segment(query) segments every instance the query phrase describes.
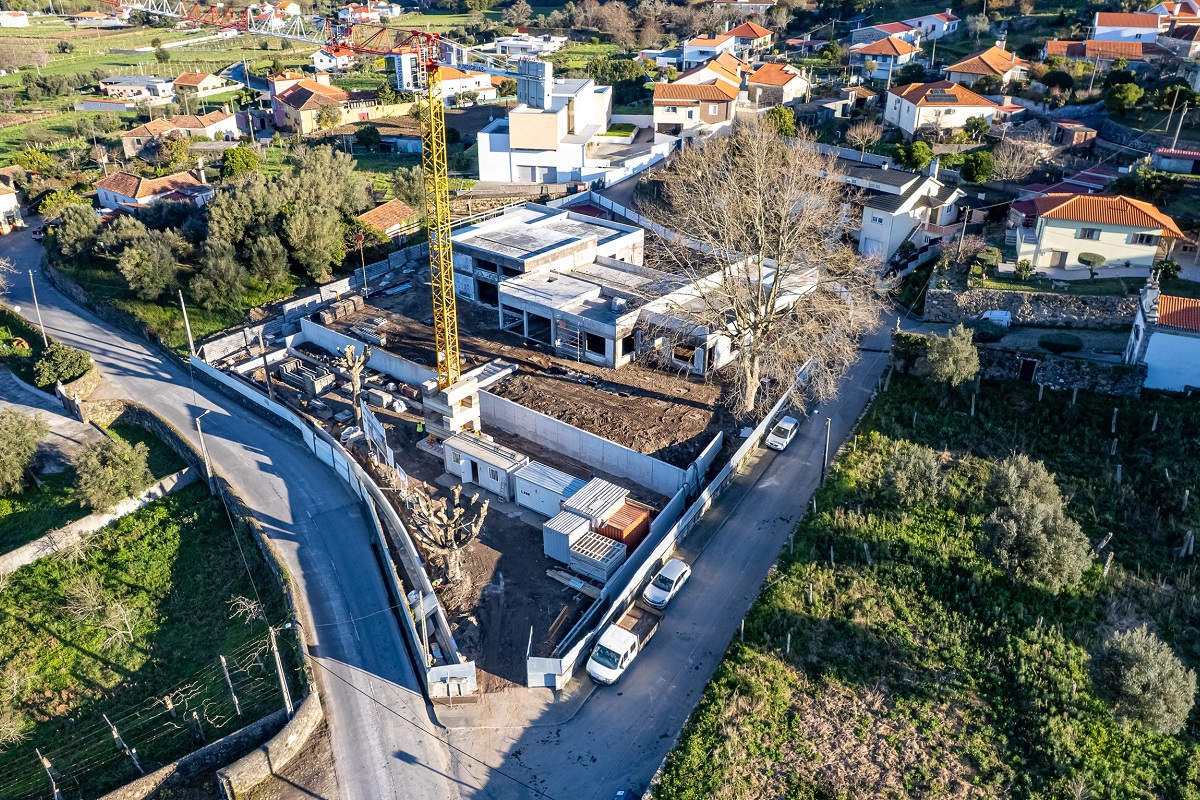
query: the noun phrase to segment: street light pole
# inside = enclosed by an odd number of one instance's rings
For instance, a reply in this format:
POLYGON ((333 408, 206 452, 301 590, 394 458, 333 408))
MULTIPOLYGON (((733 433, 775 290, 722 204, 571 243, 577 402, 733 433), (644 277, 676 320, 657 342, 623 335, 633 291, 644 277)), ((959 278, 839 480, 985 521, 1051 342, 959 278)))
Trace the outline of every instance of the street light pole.
POLYGON ((824 451, 821 473, 821 482, 825 481, 829 458, 831 431, 831 417, 826 417, 826 431, 824 451))
POLYGON ((284 671, 276 639, 276 631, 274 627, 269 627, 270 642, 285 704, 286 715, 290 719, 294 714, 294 707, 284 671))
POLYGON ((360 254, 360 259, 362 271, 363 291, 363 296, 364 300, 369 299, 369 294, 367 276, 367 272, 365 262, 364 248, 365 238, 364 234, 360 232, 356 236, 356 240, 360 254))
POLYGON ((44 346, 48 348, 48 339, 45 330, 38 300, 36 292, 36 288, 33 275, 33 270, 28 271, 31 286, 32 294, 40 330, 43 340, 44 346))
POLYGON ((201 421, 203 417, 210 413, 211 409, 206 409, 203 413, 196 418, 196 425, 202 452, 206 480, 211 484, 212 478, 212 473, 210 459, 201 425, 201 421))

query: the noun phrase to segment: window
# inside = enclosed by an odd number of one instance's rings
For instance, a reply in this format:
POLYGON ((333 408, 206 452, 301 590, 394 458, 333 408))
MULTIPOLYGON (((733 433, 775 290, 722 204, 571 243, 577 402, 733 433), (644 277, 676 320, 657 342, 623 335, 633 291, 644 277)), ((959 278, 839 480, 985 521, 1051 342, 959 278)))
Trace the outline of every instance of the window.
POLYGON ((673 114, 678 112, 678 108, 674 106, 665 106, 665 112, 669 114, 673 114))
POLYGON ((457 464, 461 464, 462 460, 460 454, 456 452, 452 452, 452 459, 453 463, 457 464))
POLYGON ((499 481, 499 473, 497 469, 493 468, 489 468, 489 475, 491 480, 495 481, 499 481))
POLYGON ((1143 233, 1133 234, 1133 244, 1138 245, 1157 246, 1161 236, 1154 234, 1143 233))
POLYGON ((694 115, 695 111, 694 109, 688 109, 687 112, 687 119, 691 120, 694 119, 694 115))
POLYGON ((883 217, 879 215, 872 214, 871 221, 876 224, 882 224, 884 221, 883 217))
POLYGON ((955 113, 955 109, 946 109, 943 113, 948 116, 953 114, 955 113))
POLYGON ((1082 228, 1078 230, 1077 239, 1092 240, 1100 240, 1100 229, 1096 228, 1082 228))
POLYGON ((1142 37, 1142 34, 1138 33, 1140 34, 1135 34, 1135 39, 1139 39, 1139 41, 1142 37))
POLYGON ((715 116, 718 112, 718 108, 717 104, 709 104, 709 108, 708 112, 710 116, 715 116))

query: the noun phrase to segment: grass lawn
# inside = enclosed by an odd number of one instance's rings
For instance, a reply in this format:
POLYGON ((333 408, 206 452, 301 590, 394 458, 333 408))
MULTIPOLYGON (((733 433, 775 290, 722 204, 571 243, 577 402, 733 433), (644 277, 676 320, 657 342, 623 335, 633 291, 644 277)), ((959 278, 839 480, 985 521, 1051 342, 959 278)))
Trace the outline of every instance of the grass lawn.
POLYGON ((575 43, 549 55, 544 59, 556 65, 556 71, 570 69, 584 69, 590 60, 598 57, 615 55, 621 51, 617 45, 606 43, 593 44, 587 43, 575 43))
POLYGON ((46 796, 46 776, 35 754, 35 747, 52 760, 67 795, 94 797, 138 776, 129 758, 115 747, 102 714, 109 716, 148 772, 195 748, 200 732, 207 743, 283 706, 267 643, 265 623, 231 618, 230 599, 261 595, 269 621, 278 625, 285 613, 282 597, 257 548, 243 531, 235 535, 218 500, 200 485, 185 488, 103 529, 79 559, 47 557, 14 573, 0 595, 0 661, 4 666, 4 707, 20 714, 29 738, 0 752, 0 795, 9 800, 32 800, 46 796), (225 654, 242 712, 236 713, 217 658, 225 654))
POLYGON ((966 395, 946 396, 940 387, 898 373, 865 417, 854 447, 842 452, 810 512, 795 529, 794 550, 785 548, 745 621, 745 642, 734 640, 669 759, 656 798, 1036 798, 1195 798, 1200 781, 1200 728, 1193 708, 1190 725, 1174 736, 1115 719, 1111 704, 1093 681, 1093 657, 1108 634, 1146 624, 1193 670, 1200 664, 1200 602, 1193 561, 1174 558, 1185 533, 1200 521, 1195 505, 1181 513, 1183 490, 1200 482, 1200 460, 1194 456, 1200 409, 1190 400, 1152 395, 1140 400, 1116 398, 1051 391, 1039 403, 1037 389, 1021 383, 983 384, 973 418, 966 395), (1067 498, 1066 510, 1094 547, 1111 532, 1113 560, 1106 576, 1098 557, 1078 585, 1056 594, 1023 583, 983 555, 984 521, 994 508, 984 490, 995 462, 1016 451, 1044 461, 1067 498), (905 509, 883 477, 886 460, 902 440, 928 446, 938 453, 944 488, 934 499, 905 509), (1115 407, 1117 454, 1109 456, 1115 407), (1125 469, 1121 485, 1113 478, 1117 463, 1125 469))
POLYGON ((990 277, 982 279, 973 279, 972 284, 982 288, 1016 291, 1099 296, 1120 296, 1134 294, 1146 283, 1145 278, 1098 278, 1094 280, 1085 279, 1057 282, 1059 287, 1065 284, 1066 288, 1056 288, 1049 279, 1031 279, 1026 281, 1005 277, 990 277))
MULTIPOLYGON (((436 32, 445 33, 453 29, 470 25, 470 15, 465 13, 457 13, 447 10, 443 12, 435 9, 430 9, 427 13, 415 14, 406 14, 398 18, 391 27, 418 29, 436 32)), ((494 22, 500 21, 503 12, 499 9, 495 9, 484 12, 484 17, 494 22)))
POLYGON ((155 482, 184 468, 186 464, 170 447, 157 436, 144 428, 134 424, 118 420, 104 430, 110 435, 133 444, 143 443, 147 446, 149 453, 147 464, 155 482))
POLYGON ((628 136, 636 131, 636 126, 629 123, 613 123, 608 127, 607 131, 603 134, 604 136, 623 137, 628 136))
POLYGON ((8 552, 89 514, 91 509, 84 507, 76 500, 73 485, 76 476, 72 469, 61 473, 45 475, 41 487, 32 484, 19 494, 0 497, 0 552, 8 552))

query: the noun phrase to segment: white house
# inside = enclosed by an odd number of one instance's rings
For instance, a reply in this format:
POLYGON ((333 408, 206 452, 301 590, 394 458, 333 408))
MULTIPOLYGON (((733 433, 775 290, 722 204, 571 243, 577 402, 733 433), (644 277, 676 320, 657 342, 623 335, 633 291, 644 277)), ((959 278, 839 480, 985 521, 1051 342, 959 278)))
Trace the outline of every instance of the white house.
POLYGON ((795 67, 785 63, 772 62, 764 64, 747 77, 747 90, 748 100, 763 108, 771 106, 788 104, 797 99, 805 97, 809 91, 811 84, 805 69, 795 67))
POLYGON ((1160 19, 1157 14, 1141 13, 1096 12, 1091 38, 1104 41, 1136 41, 1144 44, 1155 43, 1160 26, 1160 19))
POLYGON ((979 116, 991 123, 998 107, 995 103, 965 87, 945 81, 931 83, 902 85, 888 91, 884 112, 884 122, 901 129, 909 139, 921 130, 950 131, 962 129, 968 119, 979 116))
POLYGON ((1161 294, 1158 284, 1152 280, 1142 290, 1138 306, 1123 360, 1128 364, 1144 363, 1147 368, 1145 388, 1182 392, 1200 387, 1200 300, 1161 294))
POLYGON ((488 124, 478 135, 478 158, 481 180, 561 183, 581 179, 588 161, 587 145, 597 136, 606 133, 611 122, 612 86, 597 86, 592 79, 566 79, 553 77, 553 64, 527 59, 519 61, 517 105, 509 114, 488 124))
POLYGON ((1023 228, 1018 238, 1017 258, 1030 260, 1035 268, 1045 267, 1084 270, 1088 268, 1078 259, 1084 253, 1102 256, 1109 267, 1150 266, 1168 257, 1175 242, 1185 238, 1173 219, 1149 203, 1121 196, 1062 194, 1055 193, 1034 199, 1036 219, 1033 229, 1023 228))
POLYGON ((533 35, 520 31, 511 34, 498 37, 489 45, 479 49, 484 52, 491 52, 507 56, 541 56, 555 52, 565 47, 568 41, 568 37, 549 34, 533 35))
POLYGON ((904 24, 908 25, 920 31, 922 40, 937 40, 958 30, 960 19, 948 9, 943 13, 929 14, 904 20, 904 24))
POLYGON ((727 35, 734 37, 736 41, 732 52, 743 60, 750 60, 769 51, 773 42, 773 32, 751 21, 747 21, 727 31, 727 35))
POLYGON ((148 205, 159 200, 176 200, 202 206, 215 195, 215 190, 207 184, 202 168, 151 179, 125 172, 115 172, 95 182, 99 202, 102 207, 115 209, 122 205, 148 205))
POLYGON ((1200 151, 1178 148, 1164 148, 1156 148, 1153 154, 1151 164, 1153 169, 1180 174, 1190 174, 1195 175, 1200 174, 1200 151))
POLYGON ((174 83, 172 78, 135 75, 106 77, 99 81, 100 87, 106 96, 113 98, 137 99, 141 98, 162 99, 171 99, 174 95, 174 83))
POLYGON ((653 98, 653 118, 656 133, 687 138, 717 133, 731 128, 739 92, 738 87, 718 79, 703 83, 655 83, 653 98))
POLYGON ((352 66, 356 56, 355 52, 342 46, 332 45, 317 50, 311 57, 313 65, 318 71, 344 70, 352 66))
POLYGON ((912 44, 919 44, 922 38, 921 31, 915 27, 905 22, 890 22, 869 26, 861 27, 850 32, 850 45, 865 44, 877 41, 889 37, 894 37, 902 39, 912 44))
POLYGON ((920 48, 903 39, 893 36, 888 37, 866 44, 852 46, 850 57, 852 63, 866 66, 870 61, 875 64, 874 72, 869 73, 871 77, 878 80, 889 80, 906 65, 915 61, 921 52, 920 48))
POLYGON ((1006 42, 1001 38, 990 48, 949 66, 943 68, 949 81, 970 87, 985 77, 997 77, 1002 87, 1014 80, 1023 80, 1027 75, 1029 62, 1006 50, 1006 42))
POLYGON ((16 228, 24 226, 18 195, 15 189, 5 184, 0 184, 0 234, 7 234, 16 228))
POLYGON ((722 53, 733 53, 738 44, 736 37, 726 34, 709 35, 705 34, 694 38, 686 42, 683 47, 683 69, 688 70, 700 66, 716 57, 722 53))
POLYGON ((23 11, 9 11, 0 12, 0 28, 23 28, 29 26, 29 18, 27 13, 23 11))
POLYGON ((438 66, 438 72, 441 82, 444 100, 448 103, 454 103, 459 95, 471 92, 477 93, 479 100, 494 100, 497 96, 497 91, 489 74, 472 71, 465 71, 454 67, 444 66, 438 66))
POLYGON ((365 5, 349 4, 339 9, 337 13, 338 19, 345 22, 351 22, 359 24, 379 23, 380 19, 380 14, 378 10, 365 5))

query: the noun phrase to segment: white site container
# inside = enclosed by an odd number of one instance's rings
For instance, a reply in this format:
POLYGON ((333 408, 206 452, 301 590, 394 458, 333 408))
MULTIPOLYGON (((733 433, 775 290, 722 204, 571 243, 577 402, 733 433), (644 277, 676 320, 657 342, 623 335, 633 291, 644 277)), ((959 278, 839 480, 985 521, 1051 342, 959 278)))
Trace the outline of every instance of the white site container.
POLYGON ((444 465, 446 472, 460 478, 463 483, 474 483, 508 501, 513 500, 512 475, 529 463, 528 457, 474 434, 458 433, 443 441, 444 465))
POLYGON ((543 542, 545 555, 566 564, 571 563, 571 547, 583 536, 589 532, 590 524, 587 519, 568 511, 562 511, 543 523, 543 542))
POLYGON ((594 527, 601 525, 618 509, 623 505, 629 493, 626 489, 598 478, 594 478, 581 489, 563 501, 562 508, 588 518, 594 527))
POLYGON ((570 567, 572 571, 585 576, 602 584, 606 584, 624 563, 627 556, 627 548, 623 543, 614 541, 595 532, 590 531, 580 536, 570 548, 570 567))
POLYGON ((560 512, 563 500, 572 496, 586 485, 584 480, 537 462, 531 462, 513 474, 514 500, 520 506, 551 518, 560 512))

